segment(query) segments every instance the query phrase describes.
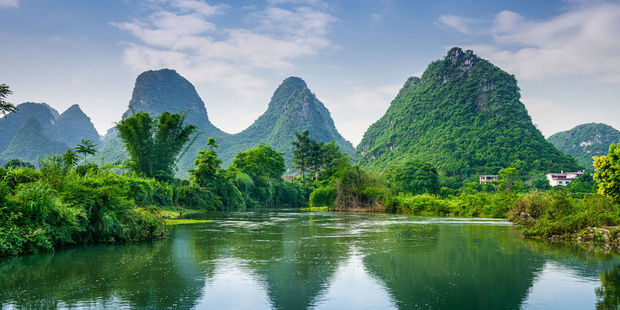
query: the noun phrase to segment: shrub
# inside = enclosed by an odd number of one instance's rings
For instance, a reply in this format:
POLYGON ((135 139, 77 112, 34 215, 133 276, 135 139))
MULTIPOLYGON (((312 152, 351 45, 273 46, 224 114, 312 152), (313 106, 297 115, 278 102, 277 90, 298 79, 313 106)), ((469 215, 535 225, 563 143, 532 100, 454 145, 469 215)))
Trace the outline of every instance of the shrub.
POLYGON ((205 188, 193 184, 191 185, 182 186, 179 190, 179 196, 178 203, 188 208, 196 209, 217 210, 218 208, 222 208, 222 204, 218 197, 211 191, 205 188))
POLYGON ((316 188, 310 195, 309 199, 309 203, 311 207, 325 207, 323 206, 333 207, 336 196, 336 188, 332 185, 327 185, 327 186, 316 188))
POLYGON ((31 168, 18 168, 14 169, 8 170, 4 178, 5 183, 12 189, 14 189, 20 184, 36 182, 42 178, 42 172, 38 171, 31 168))

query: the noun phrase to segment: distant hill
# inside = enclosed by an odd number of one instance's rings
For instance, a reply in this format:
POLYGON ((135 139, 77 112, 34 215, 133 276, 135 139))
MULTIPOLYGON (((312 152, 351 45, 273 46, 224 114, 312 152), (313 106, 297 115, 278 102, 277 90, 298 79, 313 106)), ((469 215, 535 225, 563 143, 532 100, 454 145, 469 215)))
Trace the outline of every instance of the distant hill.
POLYGON ((368 129, 356 150, 356 160, 362 167, 385 172, 389 166, 413 159, 429 161, 439 169, 442 175, 458 181, 476 174, 496 174, 500 168, 511 167, 518 168, 522 174, 577 169, 580 165, 572 158, 562 153, 546 140, 533 124, 524 105, 520 101, 520 94, 515 77, 503 71, 488 61, 478 57, 471 51, 464 51, 459 48, 452 48, 443 59, 431 63, 420 78, 413 77, 408 79, 384 115, 368 129))
POLYGON ((310 136, 319 141, 326 142, 334 140, 344 153, 354 156, 354 147, 339 134, 329 112, 310 90, 302 79, 297 77, 289 77, 283 81, 275 91, 270 101, 266 112, 262 115, 249 127, 240 133, 229 137, 222 142, 222 150, 221 155, 226 164, 230 163, 237 153, 255 147, 260 143, 266 144, 283 153, 288 167, 292 163, 293 155, 292 143, 295 139, 294 133, 309 130, 310 136))
POLYGON ((68 147, 67 144, 61 141, 50 137, 45 134, 43 127, 35 117, 31 117, 20 127, 8 146, 0 155, 0 157, 6 161, 13 159, 18 159, 36 164, 38 157, 43 157, 47 155, 58 154, 66 151, 68 147))
POLYGON ((61 138, 63 138, 64 142, 70 146, 73 147, 80 143, 81 139, 91 140, 98 145, 101 144, 99 135, 88 116, 82 111, 78 105, 74 105, 58 116, 56 123, 56 128, 61 138))
POLYGON ((0 152, 4 151, 18 131, 30 118, 35 118, 39 123, 42 129, 49 136, 56 138, 60 137, 55 127, 58 112, 46 104, 42 103, 27 102, 18 105, 16 111, 8 114, 4 117, 0 118, 0 152))
POLYGON ((587 123, 575 127, 569 130, 557 133, 546 139, 553 144, 561 151, 574 157, 582 165, 587 168, 593 169, 592 163, 593 163, 592 157, 605 155, 608 153, 609 147, 612 143, 618 143, 620 140, 620 131, 608 125, 599 123, 587 123))
MULTIPOLYGON (((344 152, 353 155, 353 146, 337 132, 329 112, 308 88, 302 79, 293 77, 286 79, 275 92, 266 112, 248 128, 239 134, 231 135, 220 130, 210 122, 204 102, 200 98, 192 84, 173 70, 164 69, 144 72, 138 76, 128 110, 123 115, 124 119, 135 113, 144 112, 156 116, 165 111, 174 112, 186 112, 186 122, 198 126, 201 135, 179 161, 177 177, 187 177, 187 170, 191 168, 197 151, 205 147, 205 143, 210 137, 214 137, 219 145, 218 154, 224 165, 230 164, 236 154, 263 143, 267 144, 284 153, 288 165, 292 160, 292 148, 290 144, 294 139, 294 133, 308 129, 314 138, 326 142, 335 140, 344 152)), ((102 156, 108 161, 123 160, 127 158, 123 143, 117 135, 116 129, 111 129, 102 139, 104 146, 96 156, 102 156)))
POLYGON ((4 162, 10 159, 19 159, 29 161, 36 164, 37 156, 51 155, 50 150, 54 153, 64 152, 70 146, 74 146, 82 139, 90 139, 99 144, 99 135, 90 120, 77 105, 71 107, 61 115, 54 109, 44 103, 27 102, 17 106, 17 110, 0 119, 0 160, 4 162), (29 141, 21 141, 21 139, 30 139, 36 136, 34 144, 29 141), (63 149, 58 148, 62 145, 63 149), (36 123, 31 120, 36 120, 36 123))

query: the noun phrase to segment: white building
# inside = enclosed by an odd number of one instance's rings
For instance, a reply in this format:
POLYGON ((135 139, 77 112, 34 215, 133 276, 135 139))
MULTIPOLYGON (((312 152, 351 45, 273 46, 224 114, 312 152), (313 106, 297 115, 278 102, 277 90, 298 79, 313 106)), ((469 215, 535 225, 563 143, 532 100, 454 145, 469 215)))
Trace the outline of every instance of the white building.
POLYGON ((560 173, 550 173, 546 174, 546 176, 549 182, 550 186, 567 186, 572 180, 577 178, 583 175, 585 171, 570 172, 564 173, 563 171, 560 173))
POLYGON ((481 175, 479 178, 479 183, 482 184, 493 184, 493 181, 497 181, 499 180, 499 176, 497 175, 481 175))

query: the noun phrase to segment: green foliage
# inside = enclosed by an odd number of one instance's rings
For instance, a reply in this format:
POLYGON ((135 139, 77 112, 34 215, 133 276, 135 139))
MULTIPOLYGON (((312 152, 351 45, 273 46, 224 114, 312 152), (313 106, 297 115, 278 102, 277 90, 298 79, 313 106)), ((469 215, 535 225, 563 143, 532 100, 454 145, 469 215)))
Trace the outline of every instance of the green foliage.
POLYGON ((144 179, 128 175, 119 175, 108 172, 104 169, 89 169, 88 173, 80 174, 65 168, 60 157, 53 157, 40 161, 40 171, 29 168, 16 168, 8 170, 0 181, 0 257, 52 250, 66 245, 105 242, 121 242, 147 240, 164 236, 165 228, 161 220, 143 207, 154 205, 159 206, 169 206, 173 204, 173 195, 171 186, 151 179, 144 179))
POLYGON ((85 159, 87 155, 93 155, 96 153, 96 149, 97 145, 91 140, 89 140, 81 139, 79 144, 75 147, 75 152, 79 154, 82 154, 83 158, 85 159))
POLYGON ((539 190, 547 190, 551 189, 551 187, 547 178, 546 175, 538 174, 530 181, 532 188, 539 190))
POLYGON ((274 184, 274 192, 275 206, 283 208, 298 208, 306 205, 307 201, 307 196, 305 188, 300 184, 296 182, 281 181, 274 184))
POLYGON ((185 145, 189 142, 192 135, 198 128, 194 125, 184 125, 185 114, 179 114, 164 112, 154 119, 147 113, 138 113, 119 122, 116 126, 128 152, 130 157, 129 165, 136 172, 148 178, 156 178, 160 180, 171 180, 174 174, 173 170, 176 164, 177 157, 185 145))
POLYGON ((450 50, 445 58, 430 64, 421 78, 410 78, 393 101, 384 116, 368 129, 356 150, 356 162, 364 168, 384 172, 390 167, 414 159, 430 162, 436 167, 440 175, 448 180, 447 185, 458 188, 464 179, 482 174, 495 174, 500 169, 506 167, 516 167, 522 175, 564 170, 576 170, 580 166, 569 156, 563 154, 547 141, 532 123, 525 107, 520 101, 519 89, 515 78, 489 62, 476 56, 471 52, 455 48, 450 50))
POLYGON ((30 168, 34 169, 35 168, 34 165, 28 162, 25 162, 21 160, 17 159, 12 159, 8 161, 4 166, 5 169, 20 168, 30 168))
POLYGON ((239 153, 235 157, 231 166, 248 175, 253 179, 264 177, 273 180, 280 180, 285 171, 285 167, 283 155, 276 151, 271 147, 260 143, 258 147, 239 153))
MULTIPOLYGON (((263 144, 261 144, 257 147, 237 154, 229 170, 232 174, 241 173, 250 177, 251 183, 246 180, 242 187, 246 192, 245 196, 248 200, 247 204, 252 206, 273 207, 278 206, 278 202, 288 204, 295 203, 296 197, 292 197, 293 201, 282 201, 290 195, 284 195, 276 199, 276 189, 283 181, 281 177, 285 170, 285 164, 282 154, 263 144)), ((239 176, 243 179, 246 176, 239 176)))
POLYGON ((620 224, 620 207, 609 199, 600 195, 592 194, 588 195, 583 198, 574 198, 568 193, 564 191, 543 193, 533 192, 516 201, 508 214, 508 219, 518 224, 525 236, 549 238, 554 236, 569 237, 579 233, 589 227, 597 227, 612 226, 620 224))
POLYGON ((436 169, 429 163, 417 160, 411 160, 401 165, 390 167, 386 177, 390 185, 397 192, 402 192, 412 194, 420 194, 427 193, 436 194, 439 190, 439 177, 436 169))
POLYGON ((342 168, 338 171, 334 180, 334 186, 336 190, 336 197, 334 201, 334 206, 335 210, 345 210, 353 208, 371 209, 382 208, 383 202, 390 194, 389 190, 384 180, 377 176, 364 171, 357 166, 347 166, 342 168))
POLYGON ((617 202, 620 202, 620 143, 616 144, 610 144, 608 155, 595 158, 594 165, 596 172, 594 175, 594 180, 598 182, 598 193, 606 196, 617 202))
POLYGON ((498 174, 499 176, 498 185, 498 189, 501 190, 515 191, 519 191, 522 185, 520 179, 519 181, 519 176, 518 172, 516 168, 504 168, 499 170, 498 174))
POLYGON ((593 169, 593 157, 606 155, 610 145, 620 139, 620 132, 609 125, 597 123, 588 123, 577 126, 572 129, 554 134, 547 139, 551 143, 564 153, 573 156, 582 165, 588 169, 593 169))
POLYGON ((72 148, 68 148, 62 155, 62 159, 64 166, 68 168, 69 169, 73 169, 79 159, 77 154, 72 148))
POLYGON ((221 200, 214 192, 199 186, 195 183, 193 184, 180 187, 179 194, 178 203, 188 208, 195 209, 201 209, 210 210, 214 211, 223 207, 221 200))
POLYGON ((8 85, 4 84, 0 84, 0 113, 4 114, 12 112, 16 109, 14 105, 10 103, 6 102, 6 97, 11 94, 12 94, 12 91, 10 90, 8 85))
POLYGON ((7 171, 2 182, 6 184, 10 188, 13 190, 20 184, 31 183, 36 182, 42 178, 42 173, 32 168, 15 168, 7 171))
POLYGON ((336 188, 332 185, 327 185, 327 186, 316 188, 310 195, 309 199, 309 203, 311 207, 322 207, 326 206, 328 207, 332 207, 336 198, 336 188))

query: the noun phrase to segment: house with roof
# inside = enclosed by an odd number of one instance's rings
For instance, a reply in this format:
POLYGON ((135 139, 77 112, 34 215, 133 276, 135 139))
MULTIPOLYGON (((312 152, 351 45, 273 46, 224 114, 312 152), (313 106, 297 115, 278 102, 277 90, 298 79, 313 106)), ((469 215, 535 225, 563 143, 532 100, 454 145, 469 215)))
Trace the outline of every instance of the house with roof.
POLYGON ((546 174, 546 176, 549 182, 550 186, 554 187, 555 186, 566 186, 575 179, 583 175, 585 171, 570 172, 564 173, 563 171, 559 173, 550 173, 546 174))

